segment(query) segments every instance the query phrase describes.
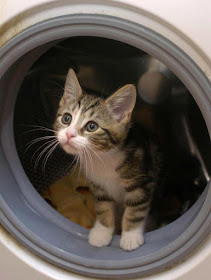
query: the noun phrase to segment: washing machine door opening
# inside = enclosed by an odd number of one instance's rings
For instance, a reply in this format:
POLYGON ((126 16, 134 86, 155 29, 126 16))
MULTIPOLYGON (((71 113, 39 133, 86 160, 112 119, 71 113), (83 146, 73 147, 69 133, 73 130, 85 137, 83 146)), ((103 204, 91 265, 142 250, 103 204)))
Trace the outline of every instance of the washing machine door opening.
POLYGON ((54 134, 53 127, 60 100, 62 98, 67 71, 72 67, 76 71, 82 88, 94 95, 107 97, 125 84, 133 83, 137 86, 138 96, 134 113, 136 121, 156 136, 166 155, 166 161, 169 168, 163 172, 169 174, 166 179, 165 187, 157 187, 151 210, 151 221, 147 227, 149 231, 154 230, 171 222, 183 214, 193 205, 204 189, 209 178, 209 157, 207 153, 209 149, 209 138, 203 118, 191 95, 186 88, 174 74, 161 62, 142 51, 125 44, 112 40, 93 37, 73 37, 57 44, 40 57, 29 70, 20 88, 15 107, 14 126, 16 145, 20 160, 29 179, 38 192, 55 208, 66 217, 71 219, 79 224, 88 228, 92 227, 95 219, 94 202, 90 197, 89 182, 85 182, 88 186, 87 193, 80 192, 80 184, 84 184, 82 174, 79 181, 73 158, 62 151, 58 146, 54 150, 52 143, 54 134), (74 198, 78 204, 78 213, 74 215, 75 208, 74 198), (83 206, 83 198, 89 206, 87 210, 83 206), (67 191, 69 191, 70 202, 66 202, 67 191), (66 189, 66 180, 69 180, 69 190, 66 189), (57 192, 60 192, 59 198, 55 197, 57 192), (65 193, 62 201, 61 192, 65 193), (193 146, 200 152, 195 152, 193 146), (196 144, 196 137, 200 144, 196 144), (64 204, 70 204, 64 208, 64 204), (204 140, 200 139, 203 134, 204 140))
MULTIPOLYGON (((2 200, 1 207, 3 225, 17 238, 29 248, 47 260, 61 267, 84 274, 100 277, 126 277, 151 273, 174 263, 186 255, 206 237, 210 226, 208 220, 210 213, 210 206, 208 202, 209 185, 203 190, 209 178, 209 141, 207 128, 210 132, 209 119, 209 83, 201 71, 187 56, 168 41, 157 34, 134 24, 111 18, 104 17, 102 26, 102 18, 90 15, 56 19, 44 22, 25 31, 16 42, 9 42, 2 51, 4 60, 2 66, 1 90, 6 94, 2 98, 1 104, 2 116, 1 121, 2 177, 5 183, 1 187, 2 200), (50 104, 51 111, 55 110, 59 100, 51 96, 53 88, 55 95, 61 96, 65 73, 69 64, 62 69, 62 73, 50 74, 50 86, 45 75, 40 75, 40 64, 44 67, 41 71, 49 74, 48 64, 42 62, 54 57, 56 49, 68 56, 68 42, 72 48, 71 65, 77 72, 80 81, 87 90, 93 90, 98 94, 99 90, 106 81, 101 78, 107 76, 112 77, 112 82, 105 90, 105 96, 111 94, 113 90, 124 84, 133 82, 137 85, 138 97, 136 118, 142 122, 142 110, 148 113, 148 124, 152 130, 155 124, 151 122, 151 115, 160 117, 159 129, 171 135, 178 147, 183 147, 180 159, 194 177, 183 174, 185 184, 198 188, 199 192, 192 202, 186 200, 183 211, 189 210, 179 218, 177 214, 170 222, 176 218, 178 219, 162 228, 161 223, 154 226, 146 235, 146 243, 136 251, 124 252, 119 248, 119 236, 115 236, 111 245, 100 250, 89 245, 87 240, 88 230, 76 224, 69 221, 58 213, 44 201, 33 187, 31 181, 40 192, 64 173, 56 177, 46 175, 56 167, 49 163, 46 167, 47 173, 40 172, 40 177, 34 176, 27 157, 21 151, 21 142, 25 146, 24 141, 28 142, 27 136, 21 138, 20 130, 25 133, 20 125, 28 118, 34 121, 32 125, 42 125, 36 120, 44 121, 52 116, 47 109, 50 104), (99 44, 111 46, 111 52, 108 47, 107 56, 99 52, 97 59, 93 62, 96 53, 85 56, 82 50, 77 54, 78 46, 83 46, 84 42, 92 47, 94 40, 99 44), (160 91, 149 86, 149 81, 155 79, 159 81, 160 91), (15 45, 17 52, 15 57, 7 58, 15 45), (55 45, 56 40, 60 40, 68 37, 72 37, 55 45), (118 59, 107 62, 111 54, 118 59), (46 37, 48 27, 53 30, 46 37), (38 114, 37 108, 43 109, 38 114), (178 251, 183 245, 183 251, 178 251), (111 269, 105 271, 106 266, 111 269), (183 150, 188 151, 186 156, 183 150), (32 114, 33 109, 37 114, 32 114), (194 98, 200 107, 196 105, 194 98), (25 49, 21 48, 23 43, 25 49), (50 50, 50 45, 54 45, 50 50)), ((61 54, 61 65, 63 65, 64 56, 61 54)), ((174 184, 178 186, 175 175, 174 184)), ((179 172, 185 171, 182 167, 179 172)), ((174 158, 179 156, 175 153, 174 158)))

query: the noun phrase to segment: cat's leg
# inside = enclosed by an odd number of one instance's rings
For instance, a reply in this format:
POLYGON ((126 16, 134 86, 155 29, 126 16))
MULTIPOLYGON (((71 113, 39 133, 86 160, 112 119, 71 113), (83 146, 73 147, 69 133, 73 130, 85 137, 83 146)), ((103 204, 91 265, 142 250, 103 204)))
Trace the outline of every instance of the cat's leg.
POLYGON ((113 201, 107 194, 104 190, 97 188, 99 189, 94 189, 93 192, 95 200, 96 216, 96 221, 93 227, 90 231, 89 236, 89 243, 93 246, 97 247, 108 246, 111 241, 113 236, 115 224, 114 211, 114 203, 113 201))
POLYGON ((126 192, 125 197, 125 210, 123 215, 122 226, 122 232, 120 242, 120 247, 127 251, 131 251, 136 249, 144 243, 144 230, 146 218, 148 213, 151 199, 151 190, 155 184, 149 182, 144 189, 139 186, 130 186, 125 188, 126 192))

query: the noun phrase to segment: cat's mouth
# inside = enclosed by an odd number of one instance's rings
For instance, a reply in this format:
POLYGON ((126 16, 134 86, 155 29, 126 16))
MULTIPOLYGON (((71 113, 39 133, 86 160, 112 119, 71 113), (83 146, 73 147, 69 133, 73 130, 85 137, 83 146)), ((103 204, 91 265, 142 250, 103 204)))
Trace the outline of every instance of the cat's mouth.
POLYGON ((74 149, 76 149, 76 148, 73 142, 69 141, 68 141, 63 145, 74 149))
POLYGON ((74 154, 72 153, 77 154, 77 149, 74 144, 73 142, 67 141, 66 143, 62 144, 63 149, 68 153, 72 154, 74 154))

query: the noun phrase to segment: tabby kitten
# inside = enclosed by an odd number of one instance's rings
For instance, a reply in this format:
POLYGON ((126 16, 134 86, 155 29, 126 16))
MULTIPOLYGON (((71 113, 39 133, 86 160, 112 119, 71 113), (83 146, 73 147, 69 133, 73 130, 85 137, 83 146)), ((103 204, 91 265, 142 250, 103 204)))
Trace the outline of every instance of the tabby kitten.
POLYGON ((129 84, 121 88, 107 99, 84 93, 80 86, 74 71, 70 69, 67 76, 64 90, 64 94, 60 102, 56 120, 54 126, 58 140, 61 146, 68 154, 72 154, 79 158, 83 172, 92 184, 92 191, 95 199, 96 213, 97 216, 95 224, 89 234, 89 243, 94 246, 99 247, 106 246, 111 242, 115 227, 115 214, 114 208, 116 204, 121 204, 125 207, 122 219, 122 230, 120 244, 121 248, 128 251, 134 250, 144 243, 144 228, 146 217, 148 213, 153 192, 158 179, 160 168, 160 156, 157 148, 146 131, 131 122, 131 115, 136 102, 136 90, 134 86, 129 84))

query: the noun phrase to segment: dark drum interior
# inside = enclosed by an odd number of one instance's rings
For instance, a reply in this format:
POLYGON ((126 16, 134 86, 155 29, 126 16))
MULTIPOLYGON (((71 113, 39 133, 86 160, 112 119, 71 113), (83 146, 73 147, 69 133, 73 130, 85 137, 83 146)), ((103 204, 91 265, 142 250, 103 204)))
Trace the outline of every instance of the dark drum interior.
POLYGON ((151 231, 164 226, 175 220, 187 211, 197 200, 203 191, 209 179, 211 160, 210 140, 204 120, 199 109, 190 93, 180 80, 163 64, 155 58, 136 48, 114 40, 94 37, 74 37, 60 42, 53 46, 36 61, 26 75, 19 91, 15 106, 14 121, 14 129, 17 151, 24 170, 36 190, 41 193, 49 187, 53 182, 70 173, 72 157, 66 154, 58 147, 47 159, 46 155, 48 151, 45 141, 35 141, 39 137, 52 136, 54 132, 51 131, 59 101, 62 95, 66 75, 69 68, 74 68, 81 85, 85 91, 98 95, 108 96, 120 87, 128 83, 133 83, 137 88, 138 97, 134 113, 136 120, 155 134, 165 154, 166 171, 163 184, 157 187, 151 209, 147 230, 151 231))

